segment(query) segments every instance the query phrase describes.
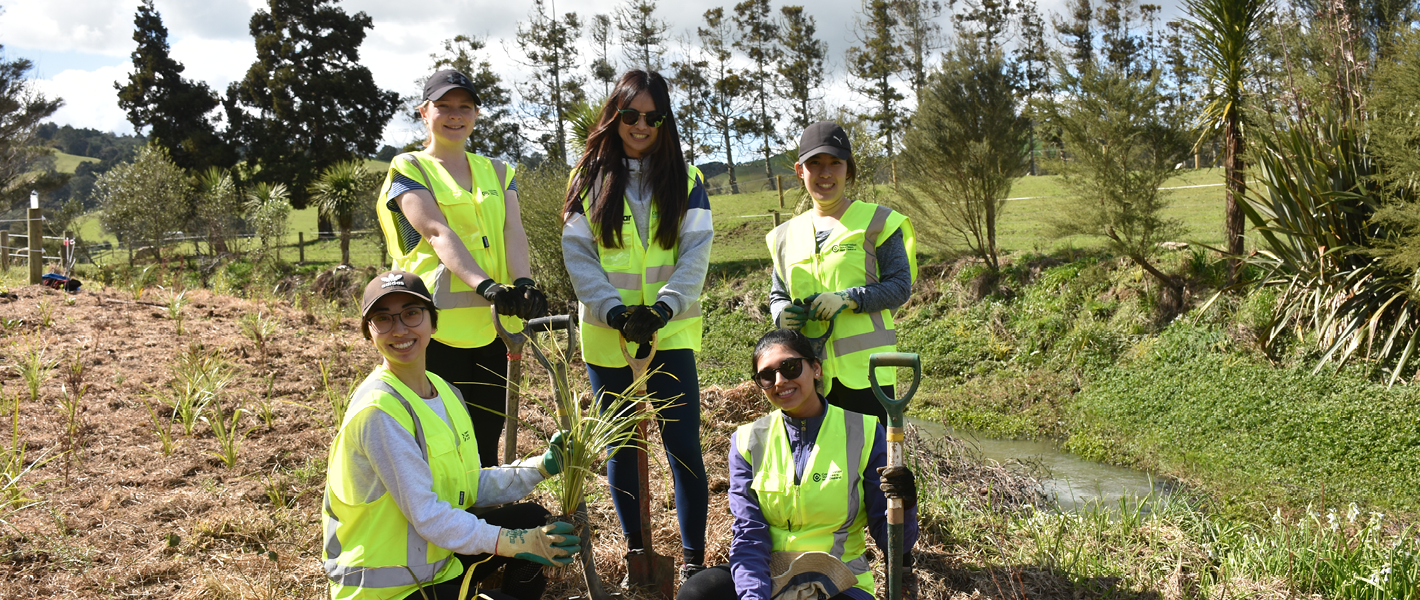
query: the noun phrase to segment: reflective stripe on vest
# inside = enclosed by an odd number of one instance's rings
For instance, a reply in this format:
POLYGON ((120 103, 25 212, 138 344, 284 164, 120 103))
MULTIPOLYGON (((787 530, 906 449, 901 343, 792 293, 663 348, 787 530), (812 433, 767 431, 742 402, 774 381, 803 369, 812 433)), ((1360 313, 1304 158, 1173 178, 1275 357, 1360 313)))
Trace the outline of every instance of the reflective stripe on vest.
MULTIPOLYGON (((431 546, 399 512, 388 490, 372 501, 349 504, 335 499, 329 480, 323 497, 324 568, 336 598, 393 598, 407 593, 420 584, 436 583, 454 578, 463 570, 459 561, 451 561, 453 551, 431 546), (375 557, 377 566, 347 563, 371 559, 371 554, 397 542, 385 538, 394 534, 393 527, 381 527, 382 522, 391 525, 404 520, 402 564, 388 564, 400 559, 392 556, 375 557), (354 527, 346 536, 356 535, 353 546, 362 547, 356 558, 343 561, 346 547, 339 537, 344 524, 354 527), (337 512, 349 513, 346 524, 342 522, 337 512), (387 520, 358 522, 361 518, 387 520)), ((422 402, 417 406, 409 402, 400 388, 386 379, 394 377, 387 370, 378 369, 357 388, 345 422, 332 445, 330 479, 345 476, 348 453, 342 446, 346 426, 362 411, 369 409, 382 411, 409 427, 423 459, 429 464, 436 494, 456 508, 466 508, 476 502, 478 457, 471 421, 453 410, 462 408, 460 401, 447 383, 430 373, 429 378, 440 395, 452 429, 422 402), (452 439, 452 453, 447 441, 440 442, 444 458, 431 457, 430 443, 425 428, 425 419, 433 419, 437 426, 450 430, 446 439, 452 439), (449 472, 463 482, 450 484, 449 472), (407 425, 400 420, 406 414, 411 422, 407 425), (461 448, 471 450, 466 457, 461 448)))
MULTIPOLYGON (((876 253, 877 245, 895 231, 901 231, 914 279, 916 275, 914 234, 908 218, 884 206, 861 202, 852 202, 821 248, 815 238, 815 228, 811 213, 804 213, 777 227, 766 236, 774 263, 774 269, 792 298, 805 298, 816 293, 831 292, 878 283, 880 275, 876 253)), ((823 356, 825 393, 829 392, 835 380, 854 389, 868 389, 868 358, 871 353, 894 351, 898 339, 889 310, 865 314, 846 310, 836 317, 834 330, 823 356)), ((810 337, 821 335, 826 325, 818 321, 809 321, 803 332, 810 337)), ((889 370, 880 374, 879 380, 882 385, 895 384, 895 372, 889 370)))
POLYGON ((866 540, 863 531, 867 518, 862 497, 862 472, 867 466, 867 451, 872 446, 868 417, 826 404, 826 412, 821 429, 802 476, 795 472, 794 459, 788 443, 782 411, 776 411, 738 429, 737 446, 742 456, 750 462, 755 479, 752 483, 775 542, 772 551, 825 551, 844 562, 858 578, 856 586, 872 593, 873 580, 866 554, 866 540), (793 516, 802 516, 813 507, 835 507, 843 509, 826 509, 842 515, 829 522, 810 522, 792 523, 793 516), (759 488, 782 487, 783 502, 771 497, 773 492, 759 488), (820 485, 806 485, 799 479, 813 476, 817 484, 819 475, 826 477, 820 485), (834 459, 845 458, 841 471, 833 471, 834 459), (779 547, 783 539, 793 539, 794 547, 779 547), (842 484, 833 484, 835 473, 843 473, 842 484), (766 465, 766 457, 772 450, 777 460, 766 465), (775 523, 788 522, 791 530, 775 523), (772 479, 778 483, 760 484, 772 479))
MULTIPOLYGON (((491 159, 471 153, 466 154, 473 181, 473 190, 462 189, 442 166, 422 151, 399 155, 393 160, 382 189, 376 201, 376 213, 395 267, 418 275, 425 283, 440 314, 440 325, 432 338, 450 346, 464 348, 481 347, 493 342, 497 335, 488 308, 489 302, 447 269, 425 237, 409 251, 404 253, 394 213, 387 208, 387 197, 396 173, 425 185, 433 196, 444 219, 470 253, 481 270, 496 282, 511 285, 503 234, 506 218, 506 208, 503 187, 505 183, 491 159)), ((522 330, 522 321, 513 317, 502 317, 505 329, 515 333, 522 330)), ((508 177, 514 176, 511 167, 505 167, 508 177)))
MULTIPOLYGON (((644 247, 628 201, 623 197, 625 218, 622 224, 622 247, 608 248, 602 245, 598 228, 588 219, 588 224, 597 240, 597 249, 601 264, 609 282, 617 289, 624 305, 653 305, 658 299, 660 291, 675 271, 680 246, 664 249, 652 239, 644 247)), ((582 325, 579 330, 584 360, 591 364, 608 367, 625 367, 626 363, 620 351, 619 332, 603 324, 604 315, 588 315, 586 305, 579 303, 579 313, 582 325)), ((658 350, 681 349, 701 350, 702 312, 698 299, 691 306, 673 315, 669 323, 659 331, 656 346, 658 350)), ((688 166, 687 194, 695 193, 695 187, 702 178, 698 169, 688 166)), ((660 220, 658 212, 652 207, 647 230, 650 234, 658 229, 660 220)), ((635 355, 639 349, 637 344, 627 343, 628 351, 635 355)))

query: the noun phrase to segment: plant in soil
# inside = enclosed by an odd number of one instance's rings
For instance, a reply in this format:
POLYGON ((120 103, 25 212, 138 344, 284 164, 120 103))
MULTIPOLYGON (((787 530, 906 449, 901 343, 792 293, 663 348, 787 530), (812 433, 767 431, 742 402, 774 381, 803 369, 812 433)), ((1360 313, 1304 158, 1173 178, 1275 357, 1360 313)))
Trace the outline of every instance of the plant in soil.
POLYGON ((266 364, 267 352, 267 345, 278 326, 278 319, 273 315, 267 315, 259 311, 255 313, 247 313, 241 317, 240 325, 243 335, 252 341, 261 359, 262 364, 266 364))
POLYGON ((50 328, 53 324, 53 313, 54 307, 49 298, 37 303, 39 318, 39 324, 41 328, 50 328))
POLYGON ((65 384, 60 385, 61 397, 58 405, 62 419, 62 426, 64 465, 64 474, 66 485, 70 482, 71 467, 79 460, 79 451, 83 446, 83 398, 90 386, 84 382, 85 363, 83 354, 85 350, 81 347, 67 364, 64 373, 65 384))
POLYGON ((42 343, 37 336, 28 338, 21 349, 19 342, 14 345, 18 362, 13 366, 19 371, 29 393, 30 402, 35 402, 39 399, 41 387, 48 381, 58 361, 52 360, 46 360, 45 355, 48 347, 47 343, 42 343))
POLYGON ((41 482, 24 482, 25 476, 49 461, 43 457, 48 451, 32 464, 26 464, 26 443, 21 440, 20 401, 20 394, 6 395, 0 390, 0 397, 9 400, 11 423, 11 438, 8 445, 0 456, 0 508, 6 509, 6 516, 24 506, 36 501, 28 496, 31 490, 41 482))
POLYGON ((256 413, 267 429, 271 429, 277 414, 275 410, 274 390, 275 372, 268 374, 265 378, 265 393, 259 399, 256 413))
POLYGON ((251 432, 252 428, 241 431, 241 418, 248 411, 239 405, 229 414, 224 411, 219 400, 214 397, 211 407, 200 420, 208 424, 218 443, 219 451, 210 454, 218 458, 229 468, 235 468, 240 452, 242 440, 251 432))
POLYGON ((164 457, 170 456, 175 446, 173 435, 173 420, 159 414, 154 402, 155 399, 158 403, 168 403, 168 398, 158 393, 143 395, 142 400, 149 416, 150 425, 161 444, 161 451, 164 457))
POLYGON ((235 376, 232 365, 223 358, 218 351, 208 351, 199 344, 193 344, 179 356, 173 370, 174 377, 169 386, 169 390, 158 394, 163 400, 173 408, 173 415, 182 424, 185 435, 192 435, 196 423, 207 404, 212 402, 223 392, 235 376))
POLYGON ((322 394, 326 404, 330 411, 332 427, 339 428, 343 421, 346 411, 349 406, 354 392, 359 382, 355 380, 349 381, 343 389, 332 380, 330 365, 325 361, 316 361, 319 371, 322 384, 322 394))
POLYGON ((169 317, 174 322, 176 329, 176 335, 183 336, 183 310, 188 302, 185 291, 169 295, 166 305, 169 317))

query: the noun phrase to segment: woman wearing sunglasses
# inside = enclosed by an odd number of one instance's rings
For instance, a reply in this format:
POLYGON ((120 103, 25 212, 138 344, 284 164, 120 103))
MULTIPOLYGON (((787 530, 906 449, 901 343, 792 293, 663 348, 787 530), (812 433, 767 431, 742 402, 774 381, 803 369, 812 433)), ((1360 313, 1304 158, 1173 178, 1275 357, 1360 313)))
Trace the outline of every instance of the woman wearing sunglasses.
POLYGON ((323 559, 332 597, 346 599, 457 599, 463 571, 470 568, 475 585, 502 567, 502 590, 483 592, 496 600, 539 600, 546 587, 542 566, 569 564, 580 543, 567 523, 546 524, 547 509, 533 503, 516 503, 544 479, 561 471, 567 445, 560 431, 544 455, 499 468, 482 468, 475 429, 458 390, 426 368, 426 352, 441 318, 423 281, 412 273, 391 270, 367 284, 362 302, 361 333, 373 343, 383 361, 355 391, 331 448, 323 509, 323 559), (475 507, 495 507, 472 512, 475 507))
MULTIPOLYGON (((885 419, 885 412, 872 393, 868 378, 868 360, 871 353, 896 351, 896 333, 891 312, 908 301, 916 275, 915 234, 909 218, 884 206, 846 198, 845 189, 858 175, 847 133, 837 123, 822 121, 809 126, 800 137, 795 172, 812 198, 813 208, 775 228, 766 238, 774 265, 769 296, 771 311, 779 328, 803 329, 807 336, 821 337, 832 320, 833 328, 823 356, 827 402, 844 409, 885 419)), ((889 370, 879 379, 890 396, 896 375, 889 370)))
MULTIPOLYGON (((657 73, 636 70, 625 73, 613 89, 587 141, 585 154, 577 161, 566 196, 563 247, 565 264, 579 300, 581 347, 595 395, 606 407, 607 395, 631 389, 633 375, 622 354, 620 342, 624 338, 634 356, 645 356, 653 339, 656 350, 647 387, 652 399, 660 401, 660 431, 673 476, 684 561, 681 578, 703 569, 708 492, 700 441, 699 383, 694 354, 701 348, 701 314, 698 300, 708 268, 713 232, 709 203, 700 172, 685 162, 665 80, 657 73)), ((636 450, 628 448, 614 453, 607 464, 613 502, 627 540, 629 557, 642 552, 636 450)))
POLYGON ((886 467, 885 427, 872 417, 833 406, 819 393, 824 372, 809 340, 796 330, 778 329, 767 333, 755 346, 751 366, 754 379, 776 410, 752 423, 741 426, 731 438, 729 507, 734 517, 729 564, 711 568, 687 581, 677 595, 678 600, 768 600, 779 597, 871 600, 876 586, 866 556, 865 524, 882 552, 887 553, 886 497, 901 498, 906 509, 905 548, 911 549, 918 536, 915 481, 910 469, 886 467))
POLYGON ((470 78, 455 70, 441 70, 428 78, 418 110, 429 133, 425 150, 400 155, 394 158, 375 207, 395 267, 417 274, 433 292, 433 300, 443 313, 444 326, 435 334, 428 351, 429 369, 460 388, 477 432, 484 467, 496 465, 499 438, 504 425, 507 348, 498 337, 489 306, 495 307, 508 331, 521 331, 523 319, 539 318, 547 312, 547 300, 530 277, 527 237, 522 223, 513 169, 501 162, 466 151, 465 145, 477 122, 480 101, 470 78))

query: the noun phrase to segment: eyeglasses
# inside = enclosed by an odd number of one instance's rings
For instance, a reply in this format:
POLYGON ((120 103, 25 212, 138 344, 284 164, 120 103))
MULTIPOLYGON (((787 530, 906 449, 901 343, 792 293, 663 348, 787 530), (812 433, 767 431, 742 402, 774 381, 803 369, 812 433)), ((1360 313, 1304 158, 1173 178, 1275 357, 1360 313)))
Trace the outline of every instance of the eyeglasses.
POLYGON ((633 109, 622 109, 617 111, 623 124, 630 126, 634 126, 639 122, 641 117, 645 117, 647 125, 654 128, 660 127, 668 115, 660 111, 641 112, 633 109))
MULTIPOLYGON (((422 324, 427 311, 426 307, 411 307, 405 309, 397 314, 400 321, 408 328, 413 328, 422 324)), ((377 333, 387 333, 393 328, 395 317, 394 313, 381 312, 372 314, 369 318, 369 323, 377 333)))
POLYGON ((775 372, 781 373, 786 380, 791 380, 800 376, 803 372, 803 361, 808 360, 804 357, 785 358, 778 366, 764 369, 754 374, 754 380, 761 388, 766 389, 772 388, 776 382, 775 372))

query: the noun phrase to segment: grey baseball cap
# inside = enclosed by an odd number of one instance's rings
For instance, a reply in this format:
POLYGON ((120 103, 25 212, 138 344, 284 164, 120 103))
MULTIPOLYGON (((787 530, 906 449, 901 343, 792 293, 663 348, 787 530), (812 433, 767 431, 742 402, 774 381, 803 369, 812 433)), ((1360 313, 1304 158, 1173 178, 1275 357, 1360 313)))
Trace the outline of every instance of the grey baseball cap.
POLYGON ((821 153, 826 153, 841 159, 848 160, 852 158, 851 145, 847 134, 838 124, 831 121, 819 121, 806 128, 799 141, 797 162, 802 163, 808 158, 821 153))

